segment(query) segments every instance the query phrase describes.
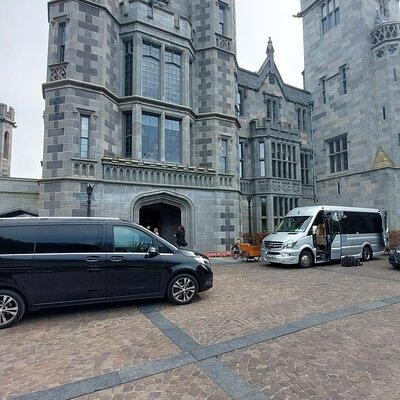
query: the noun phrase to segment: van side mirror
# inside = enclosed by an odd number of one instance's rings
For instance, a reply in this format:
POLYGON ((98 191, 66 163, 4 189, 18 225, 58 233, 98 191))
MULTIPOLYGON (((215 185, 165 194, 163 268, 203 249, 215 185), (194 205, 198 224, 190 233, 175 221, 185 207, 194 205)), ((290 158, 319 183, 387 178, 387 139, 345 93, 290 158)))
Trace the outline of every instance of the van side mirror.
POLYGON ((154 258, 156 257, 160 254, 158 250, 154 247, 150 247, 146 255, 145 254, 145 258, 154 258))
POLYGON ((312 235, 317 235, 318 231, 318 227, 314 225, 313 227, 312 225, 312 235))

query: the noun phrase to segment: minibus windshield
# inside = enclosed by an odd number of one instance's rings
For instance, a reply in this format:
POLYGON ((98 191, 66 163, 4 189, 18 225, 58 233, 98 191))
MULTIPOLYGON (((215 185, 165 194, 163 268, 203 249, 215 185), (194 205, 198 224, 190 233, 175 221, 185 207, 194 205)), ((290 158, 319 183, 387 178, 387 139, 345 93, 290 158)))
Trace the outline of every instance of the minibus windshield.
POLYGON ((311 216, 296 216, 292 217, 285 217, 281 222, 277 228, 276 227, 275 233, 290 233, 305 232, 312 218, 311 216))

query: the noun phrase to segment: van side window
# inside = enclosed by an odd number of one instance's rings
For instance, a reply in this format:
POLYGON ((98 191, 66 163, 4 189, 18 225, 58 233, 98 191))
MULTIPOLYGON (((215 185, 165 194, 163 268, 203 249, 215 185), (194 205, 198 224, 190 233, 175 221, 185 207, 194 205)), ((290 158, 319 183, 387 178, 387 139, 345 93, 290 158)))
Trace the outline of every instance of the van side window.
POLYGON ((114 238, 114 252, 131 253, 147 253, 149 249, 153 246, 153 238, 149 235, 137 229, 123 226, 116 226, 113 228, 114 238))
POLYGON ((33 226, 16 226, 12 227, 0 227, 0 254, 32 254, 34 251, 35 236, 36 228, 33 226))
POLYGON ((355 212, 345 212, 346 218, 341 222, 342 228, 342 233, 349 234, 355 234, 378 233, 382 233, 382 218, 380 214, 365 213, 355 212))
POLYGON ((173 251, 171 250, 166 246, 160 242, 158 242, 159 250, 160 254, 173 254, 173 251))
POLYGON ((38 236, 36 249, 36 253, 95 253, 103 251, 102 246, 103 239, 102 237, 102 225, 93 225, 72 224, 68 225, 53 225, 39 226, 38 231, 38 236))

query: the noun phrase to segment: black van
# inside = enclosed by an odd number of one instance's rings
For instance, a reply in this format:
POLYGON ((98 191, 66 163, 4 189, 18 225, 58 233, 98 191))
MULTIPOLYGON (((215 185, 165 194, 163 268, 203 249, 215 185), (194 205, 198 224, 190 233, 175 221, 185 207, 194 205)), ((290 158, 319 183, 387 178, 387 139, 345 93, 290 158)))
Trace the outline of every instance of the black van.
POLYGON ((190 303, 198 293, 210 289, 213 285, 213 275, 208 258, 191 251, 179 249, 145 229, 133 223, 117 219, 95 218, 17 218, 13 219, 0 219, 0 330, 19 322, 27 309, 34 310, 42 308, 137 299, 168 297, 171 302, 181 305, 190 303))

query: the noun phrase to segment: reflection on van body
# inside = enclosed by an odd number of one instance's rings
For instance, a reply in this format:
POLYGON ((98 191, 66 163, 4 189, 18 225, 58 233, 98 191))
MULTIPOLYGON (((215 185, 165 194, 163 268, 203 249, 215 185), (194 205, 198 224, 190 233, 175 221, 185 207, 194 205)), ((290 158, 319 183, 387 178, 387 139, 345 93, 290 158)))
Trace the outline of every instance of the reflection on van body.
POLYGON ((264 239, 262 249, 262 260, 266 262, 286 264, 298 264, 304 267, 308 267, 317 264, 341 259, 341 257, 351 255, 369 261, 375 256, 383 255, 388 239, 387 215, 376 209, 368 209, 348 207, 340 207, 320 206, 318 207, 306 207, 293 209, 281 222, 274 232, 264 239))

